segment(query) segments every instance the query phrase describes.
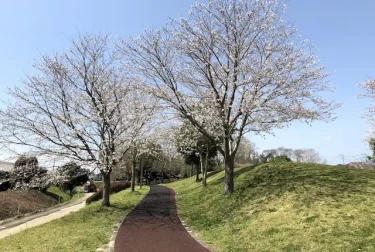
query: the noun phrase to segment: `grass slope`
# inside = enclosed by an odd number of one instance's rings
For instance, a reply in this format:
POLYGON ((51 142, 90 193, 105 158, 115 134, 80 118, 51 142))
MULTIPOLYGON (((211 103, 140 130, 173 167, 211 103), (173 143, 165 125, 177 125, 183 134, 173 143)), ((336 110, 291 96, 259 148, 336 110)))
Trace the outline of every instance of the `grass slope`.
POLYGON ((47 189, 47 191, 59 196, 60 196, 60 202, 62 203, 70 201, 74 201, 75 200, 83 197, 84 195, 84 193, 80 192, 80 191, 73 194, 73 197, 70 197, 70 195, 62 190, 58 187, 56 186, 52 186, 47 189))
POLYGON ((39 191, 35 190, 23 191, 9 190, 0 192, 0 220, 2 220, 16 216, 18 213, 18 208, 19 206, 20 216, 27 213, 34 212, 51 207, 57 204, 57 201, 53 197, 46 195, 39 191))
POLYGON ((94 251, 103 245, 108 243, 114 227, 120 220, 123 217, 134 208, 149 191, 149 187, 145 186, 141 189, 137 189, 136 193, 131 193, 128 189, 110 196, 111 203, 111 207, 105 208, 101 207, 101 202, 96 202, 87 206, 79 211, 68 215, 62 218, 34 228, 29 229, 9 237, 0 240, 0 251, 5 251, 9 252, 16 251, 36 251, 40 252, 51 251, 65 251, 69 252, 76 251, 94 251))
POLYGON ((193 178, 169 184, 178 194, 178 206, 185 221, 208 243, 222 251, 375 251, 375 171, 353 169, 324 165, 300 163, 270 163, 251 168, 235 169, 235 193, 230 197, 223 196, 223 180, 224 173, 210 174, 207 188, 202 188, 200 183, 196 183, 193 178))

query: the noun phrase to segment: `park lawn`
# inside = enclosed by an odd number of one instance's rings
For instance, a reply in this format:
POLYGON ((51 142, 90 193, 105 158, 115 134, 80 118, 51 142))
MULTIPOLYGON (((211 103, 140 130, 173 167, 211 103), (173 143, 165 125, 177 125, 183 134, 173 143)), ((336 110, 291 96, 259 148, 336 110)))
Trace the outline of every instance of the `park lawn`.
POLYGON ((137 189, 133 194, 129 190, 125 190, 110 196, 111 203, 111 207, 101 207, 101 202, 96 202, 89 205, 77 212, 68 215, 62 218, 34 228, 29 229, 9 237, 0 240, 0 251, 28 251, 36 251, 40 252, 51 251, 96 251, 96 249, 108 243, 115 226, 118 222, 138 204, 149 191, 149 187, 145 186, 141 189, 137 189))
POLYGON ((178 207, 184 220, 199 236, 211 246, 221 251, 375 251, 375 171, 354 169, 325 165, 301 163, 269 163, 254 167, 235 169, 235 193, 229 197, 223 196, 223 186, 224 172, 210 174, 208 180, 208 187, 204 188, 192 178, 169 184, 177 193, 178 207))

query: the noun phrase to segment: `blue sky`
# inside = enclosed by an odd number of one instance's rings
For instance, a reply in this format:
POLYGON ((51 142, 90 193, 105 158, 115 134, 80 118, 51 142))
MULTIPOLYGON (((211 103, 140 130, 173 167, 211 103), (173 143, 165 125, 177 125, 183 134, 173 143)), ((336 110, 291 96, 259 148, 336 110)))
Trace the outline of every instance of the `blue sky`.
MULTIPOLYGON (((316 122, 309 126, 297 122, 287 129, 275 131, 275 136, 262 137, 249 135, 250 139, 256 143, 259 151, 280 146, 291 148, 315 148, 331 165, 342 162, 340 155, 345 155, 345 162, 355 161, 365 154, 370 154, 365 138, 366 132, 371 127, 361 117, 370 101, 356 98, 360 91, 355 84, 370 78, 375 78, 375 31, 373 27, 375 20, 373 13, 375 1, 371 0, 352 1, 348 0, 317 0, 311 1, 289 0, 285 19, 294 22, 301 35, 319 48, 318 55, 328 72, 333 72, 329 79, 337 88, 335 93, 329 96, 344 104, 337 112, 338 119, 329 123, 316 122)), ((138 35, 146 28, 157 28, 166 23, 169 17, 177 17, 186 14, 195 0, 130 0, 122 1, 96 0, 24 1, 6 0, 0 2, 0 82, 1 99, 6 99, 6 88, 20 84, 26 73, 32 73, 31 63, 42 54, 60 50, 68 47, 70 38, 79 32, 105 32, 125 38, 138 35)))

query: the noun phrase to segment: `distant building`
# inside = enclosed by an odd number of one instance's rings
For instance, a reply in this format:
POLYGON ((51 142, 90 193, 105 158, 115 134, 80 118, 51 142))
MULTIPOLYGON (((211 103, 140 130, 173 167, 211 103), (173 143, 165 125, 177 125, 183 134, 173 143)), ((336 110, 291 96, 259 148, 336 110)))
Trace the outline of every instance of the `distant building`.
POLYGON ((0 162, 0 171, 8 171, 8 172, 12 170, 14 167, 14 163, 7 162, 1 161, 0 162))

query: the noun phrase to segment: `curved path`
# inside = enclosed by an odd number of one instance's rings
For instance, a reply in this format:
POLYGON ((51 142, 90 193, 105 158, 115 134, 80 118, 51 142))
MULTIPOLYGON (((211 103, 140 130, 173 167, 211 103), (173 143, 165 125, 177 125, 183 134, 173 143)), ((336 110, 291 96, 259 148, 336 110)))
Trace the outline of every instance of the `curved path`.
POLYGON ((116 237, 115 244, 115 252, 143 252, 148 251, 159 252, 208 252, 209 250, 204 247, 194 239, 190 235, 185 229, 181 223, 177 213, 175 198, 175 194, 173 190, 162 186, 152 186, 150 191, 134 210, 127 216, 121 225, 116 237))

